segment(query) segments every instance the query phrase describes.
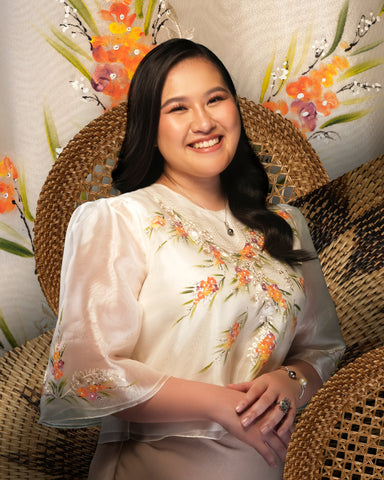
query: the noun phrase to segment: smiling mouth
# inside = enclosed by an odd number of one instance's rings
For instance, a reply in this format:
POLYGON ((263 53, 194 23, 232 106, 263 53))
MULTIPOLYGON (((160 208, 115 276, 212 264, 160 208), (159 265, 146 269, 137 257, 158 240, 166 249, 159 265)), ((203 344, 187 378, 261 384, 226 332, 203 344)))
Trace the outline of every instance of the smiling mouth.
POLYGON ((222 137, 218 137, 205 141, 199 142, 191 144, 190 145, 192 148, 196 149, 200 149, 205 148, 212 147, 220 142, 222 137))

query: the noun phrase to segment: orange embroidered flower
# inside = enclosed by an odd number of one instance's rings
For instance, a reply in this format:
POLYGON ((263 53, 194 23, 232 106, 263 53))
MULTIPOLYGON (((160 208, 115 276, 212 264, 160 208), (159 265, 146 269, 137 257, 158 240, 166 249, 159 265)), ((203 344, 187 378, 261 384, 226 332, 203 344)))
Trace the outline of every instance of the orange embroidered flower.
POLYGON ((60 358, 60 353, 59 351, 55 351, 53 355, 53 357, 55 360, 59 360, 60 358))
POLYGON ((236 321, 229 332, 227 332, 226 338, 227 336, 227 341, 224 345, 223 347, 225 350, 229 350, 233 343, 234 343, 240 332, 240 324, 237 322, 236 321))
POLYGON ((17 180, 18 178, 18 174, 17 170, 15 166, 7 156, 6 155, 0 163, 0 177, 6 177, 14 179, 12 180, 17 180))
POLYGON ((260 249, 263 249, 264 247, 264 237, 263 235, 251 230, 249 232, 252 238, 252 243, 256 243, 260 249))
POLYGON ((246 243, 242 250, 239 253, 242 259, 250 259, 254 257, 256 255, 251 244, 247 243, 246 243))
POLYGON ((157 228, 160 227, 165 226, 165 222, 166 224, 164 217, 160 215, 157 216, 151 220, 151 224, 153 228, 157 228))
POLYGON ((303 288, 304 288, 305 284, 304 285, 304 280, 301 276, 299 279, 299 281, 300 283, 303 288))
POLYGON ((60 379, 63 375, 63 372, 59 370, 55 370, 54 376, 55 380, 56 380, 60 379))
POLYGON ((213 277, 208 277, 206 281, 204 280, 200 281, 196 289, 196 294, 193 302, 195 305, 205 298, 214 293, 218 290, 219 287, 218 287, 216 279, 213 277))
POLYGON ((333 109, 337 108, 339 106, 339 102, 335 93, 331 91, 326 91, 328 92, 325 92, 322 99, 318 100, 315 101, 317 111, 321 113, 325 116, 329 116, 333 109))
POLYGON ((0 182, 0 214, 4 214, 3 213, 12 211, 15 207, 14 198, 15 190, 12 184, 4 182, 0 182))
POLYGON ((77 392, 78 396, 83 397, 81 398, 87 397, 87 390, 81 387, 77 389, 77 392))
POLYGON ((269 295, 276 303, 284 308, 286 308, 286 300, 283 298, 281 293, 277 285, 268 285, 267 284, 266 289, 269 295))
POLYGON ((288 106, 286 102, 282 100, 276 102, 270 101, 266 101, 262 103, 263 106, 276 113, 280 113, 282 115, 286 115, 288 112, 288 106))
POLYGON ((222 260, 222 259, 219 251, 215 250, 213 250, 213 255, 215 259, 215 265, 224 264, 226 263, 222 260))
POLYGON ((273 351, 275 347, 275 336, 272 332, 268 333, 264 339, 260 341, 256 348, 256 351, 262 360, 263 366, 269 358, 273 351))
POLYGON ((239 286, 244 286, 248 284, 251 280, 250 273, 249 271, 245 269, 241 269, 238 267, 234 270, 236 270, 237 277, 239 286))
POLYGON ((183 237, 188 237, 188 233, 185 230, 181 223, 176 222, 175 225, 175 229, 178 236, 183 237))

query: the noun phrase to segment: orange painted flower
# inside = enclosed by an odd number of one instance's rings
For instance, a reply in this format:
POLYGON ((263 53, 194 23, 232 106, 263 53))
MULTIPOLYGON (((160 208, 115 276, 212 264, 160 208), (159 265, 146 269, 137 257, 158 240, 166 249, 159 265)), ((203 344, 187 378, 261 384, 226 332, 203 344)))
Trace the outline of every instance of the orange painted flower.
POLYGON ((7 156, 6 155, 0 163, 0 177, 6 177, 14 179, 12 180, 17 180, 18 178, 18 174, 17 170, 15 166, 7 156))
POLYGON ((339 102, 335 93, 329 90, 330 91, 325 92, 323 96, 320 100, 316 100, 316 103, 315 101, 317 111, 325 116, 331 115, 332 111, 332 110, 336 109, 339 105, 339 102))
MULTIPOLYGON (((328 88, 334 84, 333 76, 337 75, 337 70, 335 66, 331 64, 327 64, 320 66, 319 70, 315 70, 311 71, 309 75, 312 80, 322 85, 323 87, 328 88)), ((312 98, 318 98, 318 96, 312 98)))
POLYGON ((292 82, 287 85, 286 90, 287 94, 291 97, 306 101, 312 100, 320 97, 322 92, 322 86, 318 79, 307 77, 309 76, 301 76, 296 82, 292 82))
POLYGON ((4 214, 3 213, 12 211, 15 207, 14 199, 15 191, 14 187, 11 183, 1 182, 0 183, 0 214, 4 214))
POLYGON ((349 67, 349 63, 347 58, 345 57, 336 56, 332 58, 332 63, 338 70, 342 71, 348 68, 349 67))
POLYGON ((263 106, 276 113, 280 113, 282 115, 286 115, 288 112, 288 106, 286 102, 282 100, 276 102, 270 101, 266 101, 262 103, 263 106))
POLYGON ((128 5, 132 2, 129 1, 124 1, 120 2, 113 2, 109 10, 101 10, 99 14, 103 20, 106 20, 111 22, 108 27, 111 33, 118 34, 125 33, 131 26, 136 17, 136 13, 130 14, 130 9, 128 5))

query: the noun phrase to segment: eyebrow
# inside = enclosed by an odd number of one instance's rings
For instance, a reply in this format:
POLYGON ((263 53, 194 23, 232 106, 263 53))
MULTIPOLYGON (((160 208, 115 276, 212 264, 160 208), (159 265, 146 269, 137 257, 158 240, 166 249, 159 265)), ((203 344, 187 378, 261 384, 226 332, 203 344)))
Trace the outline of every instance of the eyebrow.
MULTIPOLYGON (((188 97, 186 96, 180 96, 176 97, 173 97, 167 100, 161 105, 160 109, 164 108, 168 105, 172 103, 178 103, 187 101, 188 97)), ((206 97, 216 92, 221 92, 230 93, 228 89, 224 87, 218 86, 212 88, 206 92, 205 93, 206 97)))

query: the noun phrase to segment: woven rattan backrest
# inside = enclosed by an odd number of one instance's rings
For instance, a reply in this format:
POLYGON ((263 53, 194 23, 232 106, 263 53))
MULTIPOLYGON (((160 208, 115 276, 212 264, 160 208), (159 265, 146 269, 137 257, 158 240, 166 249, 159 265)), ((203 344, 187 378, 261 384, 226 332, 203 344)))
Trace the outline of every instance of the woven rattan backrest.
POLYGON ((0 480, 41 480, 45 479, 76 480, 87 478, 89 465, 96 447, 99 429, 95 427, 84 429, 54 429, 38 424, 39 414, 40 395, 45 369, 48 363, 49 348, 53 332, 47 332, 21 346, 17 347, 0 358, 0 476, 0 480))
POLYGON ((295 202, 307 219, 315 246, 318 252, 328 287, 335 303, 342 330, 348 349, 344 360, 384 344, 384 184, 384 154, 359 167, 303 197, 295 202))
POLYGON ((378 480, 384 477, 384 348, 383 346, 364 355, 337 372, 314 397, 302 414, 290 442, 284 473, 284 480, 378 480))
MULTIPOLYGON (((120 104, 83 128, 68 144, 50 171, 39 197, 34 230, 34 242, 37 271, 42 289, 52 309, 57 313, 59 290, 59 279, 65 234, 69 220, 76 206, 84 202, 118 194, 111 187, 111 171, 123 139, 126 121, 126 104, 120 104)), ((239 98, 245 129, 256 150, 260 152, 271 182, 270 200, 274 202, 285 202, 305 194, 326 183, 329 179, 317 155, 309 143, 289 121, 280 115, 243 98, 239 98)))

